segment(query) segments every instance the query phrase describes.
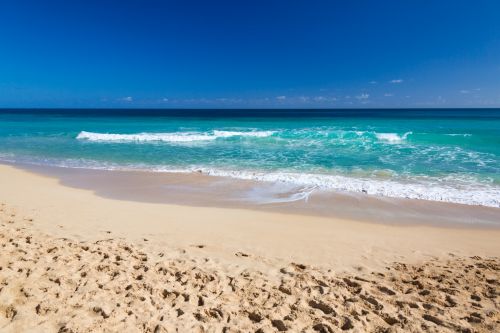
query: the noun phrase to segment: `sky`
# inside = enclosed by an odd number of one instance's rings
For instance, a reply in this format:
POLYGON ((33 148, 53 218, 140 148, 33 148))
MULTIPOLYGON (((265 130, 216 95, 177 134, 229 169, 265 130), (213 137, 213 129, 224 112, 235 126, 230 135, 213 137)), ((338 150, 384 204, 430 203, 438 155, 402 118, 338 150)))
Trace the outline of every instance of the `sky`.
POLYGON ((53 1, 0 0, 0 108, 20 107, 144 108, 352 108, 417 107, 500 107, 500 0, 410 0, 360 1, 356 0, 294 1, 253 0, 229 1, 91 0, 53 1))

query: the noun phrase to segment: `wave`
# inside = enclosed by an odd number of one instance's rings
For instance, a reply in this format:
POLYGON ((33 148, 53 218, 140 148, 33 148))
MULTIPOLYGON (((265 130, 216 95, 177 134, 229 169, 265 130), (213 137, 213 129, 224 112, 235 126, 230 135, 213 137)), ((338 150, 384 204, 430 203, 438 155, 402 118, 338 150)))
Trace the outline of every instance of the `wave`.
POLYGON ((388 143, 392 144, 405 142, 409 136, 414 134, 411 130, 402 134, 395 133, 357 130, 337 129, 313 128, 308 129, 293 130, 289 133, 285 133, 291 138, 295 135, 300 139, 320 139, 341 140, 344 142, 351 142, 388 143))
POLYGON ((378 133, 374 133, 378 140, 387 142, 392 143, 400 143, 406 140, 408 136, 412 134, 412 132, 407 132, 402 135, 400 135, 396 133, 378 133))
POLYGON ((457 133, 452 133, 450 134, 443 134, 446 136, 455 136, 470 137, 473 135, 471 134, 465 133, 461 133, 455 134, 457 133))
POLYGON ((213 130, 213 135, 217 137, 229 137, 236 136, 257 137, 266 137, 271 136, 277 132, 275 131, 250 131, 246 132, 238 131, 227 131, 213 130))
POLYGON ((493 186, 475 184, 467 182, 467 184, 445 184, 431 181, 405 182, 368 178, 359 178, 337 175, 280 172, 264 173, 257 172, 216 170, 199 168, 195 170, 212 176, 229 177, 239 179, 281 183, 287 183, 319 189, 346 192, 362 193, 370 195, 394 198, 414 199, 494 207, 500 207, 500 188, 493 186))
MULTIPOLYGON (((342 143, 385 144, 402 144, 406 142, 410 135, 415 135, 415 140, 428 133, 414 133, 410 131, 403 133, 397 133, 338 129, 310 128, 311 129, 291 130, 250 130, 246 131, 214 130, 202 132, 183 132, 149 133, 149 132, 126 134, 122 133, 104 133, 81 131, 76 137, 76 139, 97 142, 136 143, 160 142, 179 143, 185 143, 201 141, 211 141, 234 137, 247 137, 262 138, 274 136, 278 139, 286 140, 290 143, 305 144, 327 142, 327 140, 338 140, 342 143)), ((454 137, 468 137, 472 134, 458 134, 452 133, 443 135, 454 137)))
POLYGON ((77 135, 76 139, 98 142, 121 142, 125 143, 132 142, 184 142, 207 141, 215 140, 219 138, 240 137, 259 137, 257 138, 267 137, 273 135, 276 131, 249 131, 245 132, 239 131, 231 131, 213 130, 215 131, 202 133, 196 132, 184 132, 162 133, 145 133, 127 134, 105 133, 101 133, 82 131, 77 135))

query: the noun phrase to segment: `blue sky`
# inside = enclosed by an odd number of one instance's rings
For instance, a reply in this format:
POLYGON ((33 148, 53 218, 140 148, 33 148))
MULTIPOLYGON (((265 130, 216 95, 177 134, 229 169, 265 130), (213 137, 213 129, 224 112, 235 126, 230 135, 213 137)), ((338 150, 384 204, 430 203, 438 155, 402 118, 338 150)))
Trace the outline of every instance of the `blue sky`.
POLYGON ((500 0, 453 1, 399 0, 389 1, 271 1, 147 1, 76 1, 50 1, 0 0, 0 107, 251 107, 343 108, 349 107, 500 107, 500 0))

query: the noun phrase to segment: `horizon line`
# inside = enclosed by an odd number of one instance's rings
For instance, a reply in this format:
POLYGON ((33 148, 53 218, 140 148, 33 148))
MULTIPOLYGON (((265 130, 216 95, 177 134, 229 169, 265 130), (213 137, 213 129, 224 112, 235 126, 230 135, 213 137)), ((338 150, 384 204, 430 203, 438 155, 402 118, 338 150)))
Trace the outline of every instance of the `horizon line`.
POLYGON ((0 111, 9 110, 166 110, 198 110, 202 111, 205 110, 209 111, 234 110, 272 111, 324 111, 347 110, 458 110, 471 110, 476 109, 485 110, 500 109, 500 106, 484 106, 482 107, 353 107, 331 108, 305 108, 283 107, 256 108, 238 107, 231 108, 227 107, 212 107, 208 108, 200 107, 166 107, 168 108, 160 107, 0 107, 0 111))

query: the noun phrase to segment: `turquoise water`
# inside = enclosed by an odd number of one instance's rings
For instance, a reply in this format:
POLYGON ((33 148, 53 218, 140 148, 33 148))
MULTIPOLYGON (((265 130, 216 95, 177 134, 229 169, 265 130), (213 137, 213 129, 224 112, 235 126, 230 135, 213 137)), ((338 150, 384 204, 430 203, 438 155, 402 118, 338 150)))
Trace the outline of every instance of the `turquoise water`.
POLYGON ((160 172, 189 172, 201 170, 207 174, 270 182, 298 184, 309 190, 328 190, 367 193, 372 195, 421 199, 500 207, 500 110, 441 110, 415 111, 410 110, 290 111, 257 112, 250 110, 196 111, 158 111, 136 110, 109 111, 69 110, 48 110, 30 111, 2 110, 0 114, 0 161, 105 169, 136 169, 160 172))

